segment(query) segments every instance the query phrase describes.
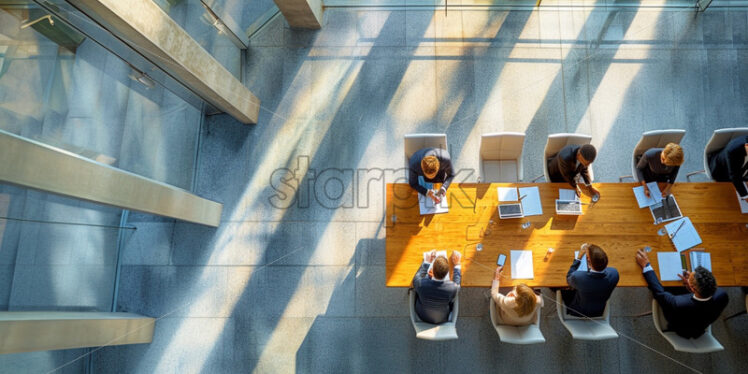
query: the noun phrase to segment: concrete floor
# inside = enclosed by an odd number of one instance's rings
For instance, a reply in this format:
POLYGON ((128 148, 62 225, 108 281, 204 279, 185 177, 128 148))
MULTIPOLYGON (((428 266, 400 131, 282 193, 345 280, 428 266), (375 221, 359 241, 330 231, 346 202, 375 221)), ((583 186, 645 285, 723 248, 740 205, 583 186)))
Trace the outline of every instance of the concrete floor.
MULTIPOLYGON (((107 373, 184 372, 467 372, 639 373, 690 372, 681 364, 700 372, 735 373, 748 371, 748 318, 715 322, 712 332, 727 350, 711 355, 678 354, 654 331, 651 317, 631 317, 650 308, 648 290, 619 288, 612 297, 612 325, 622 336, 617 340, 591 343, 573 341, 558 321, 553 304, 547 302, 540 327, 548 343, 530 347, 501 344, 489 323, 487 289, 463 289, 457 341, 435 343, 416 340, 409 321, 406 290, 384 288, 383 182, 394 182, 398 175, 381 169, 403 167, 402 135, 415 132, 446 132, 457 168, 476 169, 480 133, 502 131, 526 131, 524 160, 526 180, 541 173, 540 155, 547 133, 576 132, 591 134, 600 154, 595 164, 597 181, 612 182, 629 171, 630 152, 643 130, 685 128, 686 161, 678 180, 685 180, 685 172, 700 169, 703 147, 714 128, 745 126, 748 107, 748 11, 712 11, 696 15, 692 11, 630 10, 457 11, 333 9, 327 9, 322 31, 291 31, 278 17, 253 39, 248 59, 246 84, 264 103, 257 126, 244 126, 223 115, 208 117, 201 136, 196 193, 224 203, 223 223, 217 229, 134 214, 128 222, 138 228, 126 241, 117 309, 159 317, 152 344, 100 349, 93 354, 94 371, 107 373), (353 177, 354 169, 367 169, 366 175, 385 178, 368 185, 353 177), (298 191, 295 201, 272 188, 280 186, 283 193, 298 191), (281 184, 282 178, 293 175, 300 181, 286 180, 293 188, 281 184)), ((725 316, 743 309, 742 292, 729 288, 731 300, 725 316)))

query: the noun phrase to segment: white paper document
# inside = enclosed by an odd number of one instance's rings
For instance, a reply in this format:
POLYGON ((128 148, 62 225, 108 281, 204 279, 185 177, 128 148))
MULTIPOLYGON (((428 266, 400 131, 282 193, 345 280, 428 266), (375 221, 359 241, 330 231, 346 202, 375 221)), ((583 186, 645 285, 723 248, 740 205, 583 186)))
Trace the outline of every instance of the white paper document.
POLYGON ((539 191, 538 187, 520 187, 519 190, 523 212, 525 216, 541 215, 543 214, 539 191))
POLYGON ((576 195, 576 191, 571 189, 559 189, 559 200, 570 201, 578 201, 579 197, 576 195))
POLYGON ((678 274, 682 274, 683 268, 680 253, 676 252, 657 252, 660 276, 660 280, 664 281, 668 281, 679 280, 678 274))
POLYGON ((644 186, 633 187, 633 191, 640 209, 641 208, 648 207, 657 203, 662 200, 661 190, 660 192, 657 182, 651 182, 646 184, 650 192, 650 197, 647 197, 644 192, 644 186))
POLYGON ((679 253, 702 243, 701 239, 692 223, 688 217, 684 217, 684 218, 674 221, 666 225, 665 226, 667 233, 679 253))
MULTIPOLYGON (((445 250, 437 250, 435 259, 439 257, 443 257, 449 260, 447 256, 447 251, 445 250)), ((430 251, 428 251, 423 253, 424 261, 427 261, 430 251)), ((433 262, 429 265, 428 272, 432 271, 433 266, 433 262)), ((450 280, 450 276, 449 272, 448 272, 445 278, 445 280, 450 280)))
POLYGON ((443 197, 441 201, 437 206, 434 202, 430 197, 422 195, 419 192, 418 196, 419 202, 420 215, 427 215, 432 214, 447 213, 449 210, 446 196, 443 197))
POLYGON ((497 190, 498 198, 499 202, 514 202, 519 200, 518 192, 516 187, 498 187, 497 190))
MULTIPOLYGON (((585 271, 585 273, 588 269, 587 263, 586 254, 585 254, 580 261, 581 261, 581 263, 577 270, 578 271, 585 271)), ((578 258, 579 251, 575 251, 574 256, 575 259, 578 258)))
POLYGON ((692 271, 696 269, 699 265, 703 267, 712 272, 711 262, 711 258, 710 253, 701 251, 691 251, 690 254, 690 259, 691 267, 692 271))
POLYGON ((532 251, 528 250, 510 250, 511 261, 511 279, 533 279, 534 277, 532 251))
POLYGON ((736 196, 737 196, 740 208, 742 214, 748 214, 748 202, 747 202, 739 197, 741 196, 736 192, 736 196))

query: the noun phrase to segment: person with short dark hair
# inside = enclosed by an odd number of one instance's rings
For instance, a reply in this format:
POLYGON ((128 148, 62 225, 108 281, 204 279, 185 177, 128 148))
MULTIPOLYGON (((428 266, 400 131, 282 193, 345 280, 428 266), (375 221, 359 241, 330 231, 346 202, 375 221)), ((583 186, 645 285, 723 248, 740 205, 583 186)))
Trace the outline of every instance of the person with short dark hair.
POLYGON ((409 183, 412 188, 422 195, 430 197, 437 205, 445 195, 448 188, 454 176, 454 174, 449 153, 445 149, 435 148, 424 148, 415 152, 411 157, 409 161, 409 183), (419 183, 419 176, 427 183, 442 183, 441 188, 437 191, 428 189, 419 183))
POLYGON ((420 319, 427 323, 438 324, 447 322, 453 305, 454 299, 459 291, 461 279, 461 254, 457 251, 453 251, 451 258, 453 265, 453 280, 446 279, 449 272, 449 261, 443 257, 436 257, 436 252, 432 251, 424 255, 424 260, 413 279, 413 287, 416 294, 415 310, 420 319), (429 269, 433 262, 433 266, 430 272, 429 269))
POLYGON ((677 295, 667 291, 660 283, 650 263, 646 252, 640 249, 635 256, 636 261, 642 269, 644 277, 653 296, 658 303, 668 324, 667 330, 672 331, 685 338, 698 338, 706 331, 707 327, 715 321, 726 307, 729 301, 727 293, 717 287, 716 280, 711 272, 703 267, 699 266, 692 272, 687 272, 683 275, 679 275, 685 287, 684 293, 677 295))
POLYGON ((681 146, 675 143, 669 143, 663 148, 651 148, 642 154, 637 163, 636 170, 638 178, 643 187, 645 195, 649 197, 650 193, 646 183, 655 182, 667 183, 666 187, 662 190, 662 195, 666 196, 670 194, 670 190, 675 182, 680 166, 684 161, 684 154, 681 146))
POLYGON ((549 182, 556 183, 561 183, 566 182, 580 194, 577 182, 578 176, 582 178, 586 189, 593 195, 599 195, 599 191, 591 186, 591 179, 589 173, 588 167, 596 158, 597 150, 590 144, 582 145, 568 145, 561 149, 557 154, 550 157, 547 161, 548 172, 550 180, 549 182))
POLYGON ((723 182, 732 182, 740 198, 748 202, 748 172, 748 135, 733 138, 723 149, 710 153, 707 157, 709 167, 712 178, 716 181, 723 182))
POLYGON ((567 283, 571 289, 561 291, 563 299, 566 305, 568 314, 581 317, 597 317, 603 314, 607 302, 619 280, 619 274, 616 268, 608 267, 608 257, 604 250, 597 245, 584 243, 581 248, 577 257, 573 262, 567 274, 567 283), (588 271, 577 271, 585 254, 587 255, 588 271))

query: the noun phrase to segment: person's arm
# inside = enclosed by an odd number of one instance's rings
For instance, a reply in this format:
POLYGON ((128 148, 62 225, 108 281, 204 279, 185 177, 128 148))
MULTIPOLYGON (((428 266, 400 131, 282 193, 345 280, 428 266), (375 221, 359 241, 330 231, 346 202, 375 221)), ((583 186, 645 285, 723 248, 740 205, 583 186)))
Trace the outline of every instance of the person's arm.
POLYGON ((568 285, 572 288, 576 288, 575 282, 575 278, 573 276, 574 272, 576 272, 580 266, 581 262, 579 259, 574 259, 574 260, 568 272, 567 273, 567 277, 566 277, 568 285))
POLYGON ((643 249, 636 251, 635 260, 642 269, 643 275, 652 294, 655 300, 657 300, 661 307, 667 306, 672 307, 676 307, 676 301, 674 295, 664 290, 657 277, 653 269, 646 253, 643 249))
POLYGON ((500 282, 498 279, 494 278, 492 282, 491 292, 491 296, 494 302, 497 306, 501 305, 502 301, 505 296, 503 294, 499 293, 499 287, 500 282))
POLYGON ((426 188, 419 184, 418 175, 413 168, 409 168, 409 183, 411 187, 419 193, 425 196, 428 196, 428 191, 426 188))
POLYGON ((424 261, 419 268, 414 277, 412 283, 414 288, 418 288, 419 287, 422 280, 424 279, 428 272, 428 269, 430 265, 431 264, 425 261, 424 261))
POLYGON ((584 182, 584 183, 587 187, 591 187, 591 179, 589 173, 589 167, 583 167, 581 173, 580 173, 584 182))
POLYGON ((459 288, 461 281, 461 256, 460 252, 456 251, 453 251, 452 256, 452 263, 454 264, 453 273, 453 281, 459 288))
POLYGON ((739 144, 740 146, 729 150, 728 155, 727 165, 729 177, 740 197, 744 198, 748 195, 748 191, 742 178, 742 166, 744 162, 744 156, 742 153, 743 145, 739 144))
POLYGON ((675 166, 668 176, 667 183, 671 186, 675 183, 679 170, 680 166, 675 166))
POLYGON ((446 192, 450 185, 454 177, 454 172, 452 166, 451 161, 448 157, 447 159, 443 161, 446 163, 444 171, 445 174, 445 178, 440 190, 443 197, 446 193, 446 192))
POLYGON ((642 154, 636 166, 636 172, 638 179, 644 187, 646 192, 647 191, 646 180, 645 182, 644 174, 644 170, 649 167, 648 156, 646 151, 644 154, 642 154))

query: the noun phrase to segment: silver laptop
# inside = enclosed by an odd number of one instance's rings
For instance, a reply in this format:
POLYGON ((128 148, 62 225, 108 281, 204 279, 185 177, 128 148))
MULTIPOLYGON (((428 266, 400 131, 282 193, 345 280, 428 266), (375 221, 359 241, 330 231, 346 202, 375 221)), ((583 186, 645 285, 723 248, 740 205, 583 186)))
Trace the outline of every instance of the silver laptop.
POLYGON ((556 215, 583 215, 582 209, 582 205, 580 201, 576 200, 556 200, 556 215))
POLYGON ((521 203, 513 203, 509 204, 503 204, 498 206, 499 215, 499 219, 523 218, 524 216, 521 203))

